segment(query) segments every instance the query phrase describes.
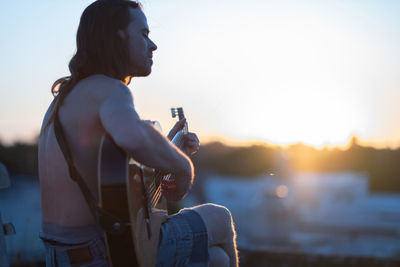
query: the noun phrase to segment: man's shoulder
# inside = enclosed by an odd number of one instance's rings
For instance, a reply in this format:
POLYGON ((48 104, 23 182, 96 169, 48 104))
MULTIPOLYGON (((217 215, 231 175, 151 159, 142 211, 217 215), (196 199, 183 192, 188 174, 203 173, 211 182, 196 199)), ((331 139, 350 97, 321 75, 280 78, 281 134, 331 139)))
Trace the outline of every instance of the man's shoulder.
POLYGON ((127 86, 121 81, 102 74, 96 74, 88 77, 80 81, 79 84, 81 86, 95 88, 111 89, 118 88, 127 88, 127 86))
POLYGON ((132 97, 130 90, 122 81, 101 74, 97 74, 88 77, 80 81, 78 85, 80 89, 75 91, 87 92, 83 94, 88 94, 92 98, 99 98, 100 101, 105 100, 110 97, 115 97, 115 95, 132 97))

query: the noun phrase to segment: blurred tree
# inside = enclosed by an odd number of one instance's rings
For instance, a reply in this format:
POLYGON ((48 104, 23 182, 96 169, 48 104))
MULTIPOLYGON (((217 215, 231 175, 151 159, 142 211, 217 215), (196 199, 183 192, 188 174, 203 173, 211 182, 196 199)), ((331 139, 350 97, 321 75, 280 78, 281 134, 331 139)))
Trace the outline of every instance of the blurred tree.
MULTIPOLYGON (((286 147, 273 146, 269 145, 229 146, 219 142, 210 143, 202 146, 197 154, 192 157, 198 173, 204 173, 211 172, 223 175, 251 178, 271 173, 280 173, 283 166, 279 164, 279 158, 284 154, 291 168, 295 171, 320 172, 332 172, 349 171, 364 172, 368 174, 372 191, 385 191, 400 192, 400 149, 393 150, 389 149, 379 149, 361 146, 357 137, 353 136, 350 141, 350 145, 347 150, 336 148, 331 149, 325 148, 321 150, 299 143, 286 147)), ((30 144, 16 143, 10 146, 0 145, 0 160, 8 169, 10 176, 20 174, 38 177, 38 149, 37 144, 30 144)))
POLYGON ((6 166, 10 176, 20 174, 32 176, 38 176, 38 149, 37 144, 28 144, 16 143, 10 146, 5 146, 0 143, 0 161, 6 166))

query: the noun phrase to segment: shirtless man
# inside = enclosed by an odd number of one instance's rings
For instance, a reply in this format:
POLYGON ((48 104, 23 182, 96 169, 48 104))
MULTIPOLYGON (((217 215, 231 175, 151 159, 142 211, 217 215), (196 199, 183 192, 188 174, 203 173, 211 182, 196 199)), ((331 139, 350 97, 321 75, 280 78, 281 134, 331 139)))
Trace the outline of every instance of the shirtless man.
MULTIPOLYGON (((187 194, 193 182, 194 172, 192 163, 188 156, 196 152, 200 146, 196 134, 189 133, 184 147, 181 151, 151 125, 141 120, 134 107, 132 94, 127 86, 133 77, 146 76, 150 74, 153 61, 152 56, 157 47, 149 37, 149 30, 146 18, 139 4, 131 1, 113 0, 99 0, 87 7, 82 15, 77 35, 77 51, 68 65, 72 75, 57 80, 51 89, 55 97, 44 117, 39 142, 39 171, 42 201, 42 230, 40 235, 46 247, 46 266, 71 266, 71 261, 79 261, 71 251, 78 251, 83 248, 89 248, 92 260, 90 266, 108 266, 102 230, 92 214, 77 184, 69 177, 68 167, 54 134, 54 119, 57 110, 76 167, 88 186, 93 195, 97 197, 97 159, 100 139, 106 132, 112 137, 116 144, 142 164, 174 175, 176 187, 163 187, 163 193, 169 200, 180 200, 187 194)), ((230 212, 224 207, 212 204, 204 204, 180 212, 170 217, 161 227, 162 236, 160 246, 167 244, 168 238, 180 243, 180 238, 174 234, 173 227, 179 227, 180 223, 191 221, 189 234, 204 228, 204 235, 193 241, 197 247, 204 247, 204 251, 192 251, 193 243, 185 255, 172 248, 167 253, 160 249, 157 258, 157 266, 208 266, 238 266, 238 259, 235 230, 230 212)), ((183 120, 178 122, 170 132, 169 138, 182 128, 185 122, 183 120)))

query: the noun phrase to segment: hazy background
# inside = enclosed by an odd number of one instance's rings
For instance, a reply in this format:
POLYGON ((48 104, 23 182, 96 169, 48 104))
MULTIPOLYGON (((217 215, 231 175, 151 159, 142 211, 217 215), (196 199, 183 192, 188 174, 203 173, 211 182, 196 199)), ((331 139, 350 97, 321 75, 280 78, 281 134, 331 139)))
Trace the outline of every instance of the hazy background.
MULTIPOLYGON (((203 142, 217 139, 241 141, 258 140, 284 145, 299 142, 320 147, 326 145, 345 145, 352 135, 358 135, 362 144, 395 147, 399 146, 400 128, 397 118, 400 107, 397 103, 400 98, 400 30, 400 1, 236 1, 142 0, 151 31, 150 37, 157 43, 158 49, 154 54, 153 72, 149 77, 135 79, 131 85, 138 111, 142 118, 159 120, 165 132, 174 124, 168 112, 171 106, 183 106, 190 123, 190 129, 198 133, 203 142)), ((57 78, 69 74, 67 65, 75 50, 75 36, 82 10, 93 1, 63 0, 25 1, 4 1, 0 21, 0 56, 0 140, 7 145, 17 140, 31 141, 37 136, 43 115, 52 98, 49 87, 57 78)))
MULTIPOLYGON (((276 262, 278 266, 400 266, 400 126, 397 117, 400 113, 400 1, 310 1, 162 0, 142 1, 151 31, 150 36, 159 47, 154 54, 153 72, 149 77, 134 79, 131 85, 137 111, 143 119, 159 120, 166 134, 174 122, 169 111, 171 107, 182 106, 189 121, 189 128, 200 136, 202 147, 192 158, 196 171, 196 178, 192 189, 184 201, 172 204, 171 213, 182 207, 211 202, 229 207, 235 222, 242 267, 256 267, 276 262)), ((41 220, 37 149, 37 138, 42 118, 52 98, 50 87, 56 79, 69 74, 68 63, 75 51, 75 37, 81 13, 92 1, 56 0, 28 1, 4 1, 0 21, 0 163, 6 167, 11 179, 11 187, 0 191, 0 210, 4 222, 13 222, 18 234, 6 238, 9 260, 13 266, 44 266, 44 248, 38 237, 41 220)))

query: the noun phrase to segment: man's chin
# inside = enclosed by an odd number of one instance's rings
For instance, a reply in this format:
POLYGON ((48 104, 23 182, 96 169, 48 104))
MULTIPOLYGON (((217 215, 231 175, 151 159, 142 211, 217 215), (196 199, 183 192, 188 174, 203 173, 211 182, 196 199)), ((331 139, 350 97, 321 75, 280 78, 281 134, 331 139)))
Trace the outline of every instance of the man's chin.
POLYGON ((151 67, 147 68, 138 70, 140 69, 136 69, 133 75, 131 76, 136 77, 145 77, 150 75, 151 73, 151 67))

